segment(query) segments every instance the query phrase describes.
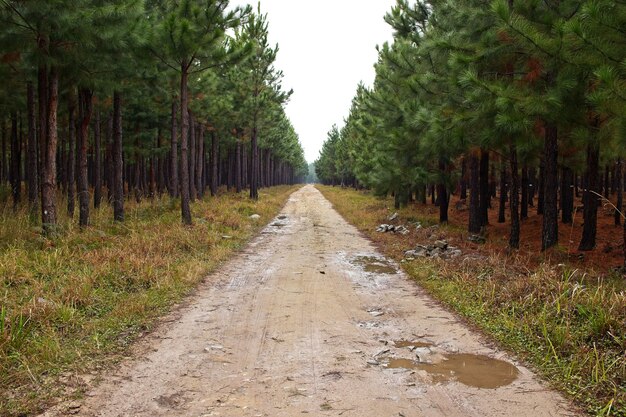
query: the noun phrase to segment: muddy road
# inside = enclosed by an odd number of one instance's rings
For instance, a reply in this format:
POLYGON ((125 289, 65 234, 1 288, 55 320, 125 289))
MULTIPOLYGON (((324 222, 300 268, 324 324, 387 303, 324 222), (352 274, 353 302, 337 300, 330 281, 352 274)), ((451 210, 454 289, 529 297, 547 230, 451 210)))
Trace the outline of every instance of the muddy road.
POLYGON ((120 416, 400 416, 576 416, 562 396, 547 388, 528 370, 494 348, 427 297, 391 263, 385 260, 357 230, 345 222, 315 188, 307 185, 292 195, 282 212, 245 250, 217 273, 210 276, 193 297, 163 321, 156 331, 138 344, 137 355, 93 388, 79 407, 76 403, 50 411, 45 415, 120 416))

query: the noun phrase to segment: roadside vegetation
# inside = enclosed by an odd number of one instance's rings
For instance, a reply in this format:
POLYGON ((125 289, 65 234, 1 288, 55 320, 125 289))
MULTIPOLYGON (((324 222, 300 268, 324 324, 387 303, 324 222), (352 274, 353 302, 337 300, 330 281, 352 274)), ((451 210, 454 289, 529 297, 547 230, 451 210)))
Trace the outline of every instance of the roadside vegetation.
POLYGON ((626 416, 626 283, 620 275, 610 272, 609 268, 595 269, 568 260, 565 248, 560 248, 540 260, 535 251, 541 240, 540 232, 526 237, 537 246, 511 253, 506 250, 506 240, 493 244, 480 245, 467 241, 467 232, 455 222, 461 214, 453 210, 450 225, 438 225, 438 211, 431 205, 413 203, 399 210, 398 224, 420 223, 422 227, 406 235, 375 232, 379 224, 387 223, 394 206, 394 199, 376 197, 370 192, 337 187, 317 186, 339 212, 373 241, 387 255, 399 262, 410 277, 433 296, 456 311, 477 327, 538 370, 550 383, 564 392, 590 413, 603 416, 626 416), (448 261, 430 258, 404 259, 404 251, 418 244, 429 244, 436 239, 445 239, 463 251, 463 257, 448 261))
POLYGON ((225 193, 219 197, 196 202, 190 206, 197 223, 191 228, 180 222, 180 202, 164 197, 140 204, 128 202, 125 223, 113 222, 112 207, 103 207, 92 215, 90 228, 82 230, 66 215, 60 216, 58 235, 52 239, 42 236, 40 227, 25 208, 15 214, 9 203, 1 207, 0 230, 0 416, 29 415, 54 402, 55 398, 79 396, 88 378, 124 355, 130 344, 157 323, 156 319, 184 297, 223 261, 227 259, 277 213, 295 188, 290 185, 261 189, 259 201, 250 200, 244 193, 225 193), (259 220, 249 218, 253 214, 261 215, 259 220))

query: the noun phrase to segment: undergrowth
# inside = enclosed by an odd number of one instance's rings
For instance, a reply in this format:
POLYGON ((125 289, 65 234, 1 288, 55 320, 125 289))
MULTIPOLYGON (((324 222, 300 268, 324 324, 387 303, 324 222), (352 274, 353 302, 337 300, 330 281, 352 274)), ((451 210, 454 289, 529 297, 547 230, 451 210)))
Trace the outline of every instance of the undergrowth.
MULTIPOLYGON (((125 223, 113 223, 111 209, 106 205, 92 212, 91 226, 81 231, 66 215, 62 215, 58 235, 53 240, 42 237, 36 219, 24 208, 15 213, 10 204, 0 209, 0 416, 29 415, 54 402, 56 398, 80 395, 80 384, 76 384, 76 376, 102 368, 124 352, 130 343, 154 324, 157 317, 191 291, 207 274, 239 248, 279 211, 294 187, 283 186, 260 190, 259 202, 253 202, 246 195, 229 193, 192 204, 195 225, 187 228, 181 224, 179 204, 166 197, 138 204, 128 203, 125 223), (252 221, 249 216, 256 213, 262 217, 252 221)), ((58 207, 66 207, 61 200, 58 207)))
MULTIPOLYGON (((421 259, 401 263, 406 272, 435 297, 458 312, 527 362, 531 364, 554 386, 566 393, 590 413, 601 416, 626 416, 626 283, 622 277, 602 274, 568 265, 546 262, 539 264, 519 254, 499 255, 480 250, 460 262, 429 259, 421 259)), ((407 239, 375 232, 376 226, 385 222, 393 203, 391 199, 378 199, 367 193, 347 189, 318 187, 342 215, 378 244, 382 252, 400 261, 403 250, 429 239, 446 238, 458 230, 459 225, 413 230, 407 239)), ((401 222, 408 222, 413 219, 432 223, 433 213, 408 208, 400 211, 401 222)))

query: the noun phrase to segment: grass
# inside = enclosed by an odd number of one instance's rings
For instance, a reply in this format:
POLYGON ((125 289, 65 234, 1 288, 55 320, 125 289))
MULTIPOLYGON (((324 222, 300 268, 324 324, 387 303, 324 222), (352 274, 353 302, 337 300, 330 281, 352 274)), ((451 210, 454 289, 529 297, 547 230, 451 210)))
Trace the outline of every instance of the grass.
MULTIPOLYGON (((495 253, 490 245, 481 248, 453 240, 465 225, 425 227, 405 237, 374 232, 377 225, 385 223, 394 200, 377 198, 367 193, 346 189, 318 186, 341 214, 374 241, 386 255, 402 261, 403 251, 428 240, 445 238, 474 255, 458 263, 424 258, 401 263, 405 271, 433 296, 461 314, 468 320, 535 368, 553 385, 565 393, 590 413, 599 416, 626 416, 626 281, 621 277, 572 266, 566 263, 537 262, 531 255, 495 253)), ((407 224, 411 221, 419 221, 424 225, 435 224, 437 217, 432 207, 413 206, 399 210, 400 223, 407 224)))
POLYGON ((0 210, 0 416, 28 415, 41 410, 59 398, 80 396, 82 385, 77 377, 98 371, 123 355, 130 343, 157 323, 156 319, 187 294, 213 270, 236 251, 277 213, 295 187, 284 186, 261 190, 258 202, 250 201, 246 195, 229 193, 192 204, 194 227, 182 227, 178 203, 167 198, 147 201, 140 205, 128 203, 125 223, 112 223, 112 211, 108 206, 92 212, 91 226, 82 231, 65 214, 60 221, 60 234, 53 239, 45 239, 26 208, 14 214, 10 203, 0 210), (248 218, 254 212, 262 216, 257 222, 248 218))

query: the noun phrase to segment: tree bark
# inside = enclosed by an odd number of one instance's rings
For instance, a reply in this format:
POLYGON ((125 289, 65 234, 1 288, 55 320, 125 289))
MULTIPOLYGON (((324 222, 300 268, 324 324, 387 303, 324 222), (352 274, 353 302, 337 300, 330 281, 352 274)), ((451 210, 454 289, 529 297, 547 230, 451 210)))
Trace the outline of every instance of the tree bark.
POLYGON ((52 67, 48 78, 49 85, 47 96, 46 117, 47 121, 45 129, 46 133, 45 152, 42 156, 44 162, 42 166, 42 223, 44 234, 49 236, 54 234, 57 222, 56 201, 56 161, 57 135, 58 82, 58 74, 56 68, 52 67))
POLYGON ((68 147, 67 170, 67 211, 70 218, 73 217, 75 208, 76 176, 76 133, 75 110, 76 105, 74 96, 71 92, 68 98, 68 147))
POLYGON ((521 219, 527 219, 528 217, 529 193, 530 195, 529 182, 528 168, 525 162, 522 167, 521 190, 521 198, 520 215, 521 219))
POLYGON ((252 134, 251 144, 252 154, 251 172, 250 191, 250 198, 254 200, 258 200, 258 187, 259 165, 259 151, 257 143, 257 132, 256 121, 255 119, 252 134))
MULTIPOLYGON (((49 89, 48 72, 44 66, 40 65, 38 69, 38 134, 39 156, 38 166, 41 177, 43 175, 43 166, 46 162, 47 139, 48 135, 48 118, 47 114, 48 110, 48 95, 49 89)), ((43 194, 43 177, 41 179, 40 190, 43 194)))
POLYGON ((544 206, 545 202, 544 200, 545 192, 544 194, 545 188, 545 161, 541 160, 540 164, 538 177, 537 181, 537 215, 544 215, 544 206))
POLYGON ((461 165, 461 169, 460 190, 460 194, 459 198, 462 200, 466 200, 467 198, 467 161, 465 157, 463 157, 461 165))
POLYGON ((38 195, 39 195, 38 174, 37 151, 36 123, 35 104, 34 87, 32 82, 27 82, 27 102, 28 124, 27 164, 27 176, 28 198, 29 203, 32 209, 37 205, 38 195))
POLYGON ((556 125, 546 122, 544 146, 544 165, 543 188, 543 213, 542 236, 542 252, 558 244, 558 200, 557 196, 558 188, 558 134, 556 125))
POLYGON ((188 139, 189 128, 188 99, 188 87, 187 83, 188 77, 188 68, 186 63, 181 64, 181 82, 180 86, 181 94, 181 159, 181 215, 183 224, 188 225, 192 224, 190 205, 189 170, 188 139))
POLYGON ((242 158, 241 151, 241 141, 239 133, 237 133, 236 144, 236 150, 235 159, 236 163, 235 172, 235 178, 236 192, 239 193, 242 191, 242 165, 241 156, 242 158))
POLYGON ((79 100, 79 124, 77 148, 78 150, 78 172, 77 179, 79 207, 79 226, 84 227, 89 225, 89 212, 90 200, 88 176, 87 146, 89 134, 89 126, 92 115, 92 102, 93 92, 87 89, 80 89, 78 94, 79 100))
POLYGON ((210 188, 211 196, 216 196, 218 188, 218 139, 216 134, 213 130, 211 133, 211 153, 210 157, 211 171, 211 177, 210 188))
POLYGON ((21 198, 21 149, 18 132, 18 116, 17 112, 11 112, 11 162, 10 179, 13 202, 13 209, 17 211, 21 198))
POLYGON ((510 147, 510 158, 511 176, 510 199, 511 227, 509 242, 509 247, 512 249, 519 249, 520 233, 519 204, 519 184, 518 161, 517 150, 515 145, 511 144, 510 147))
POLYGON ((140 129, 137 129, 137 134, 135 135, 134 158, 134 185, 135 199, 137 203, 141 203, 143 195, 142 190, 142 186, 141 182, 142 176, 141 164, 140 145, 141 145, 139 137, 140 137, 140 129))
POLYGON ((568 167, 563 167, 562 171, 561 192, 561 219, 564 224, 571 224, 573 220, 574 201, 573 192, 573 171, 568 167))
POLYGON ((621 224, 623 209, 623 192, 624 188, 623 181, 623 164, 621 158, 618 158, 616 163, 615 170, 615 183, 617 195, 616 208, 614 215, 615 225, 619 225, 621 224))
POLYGON ((94 208, 98 209, 100 206, 102 198, 102 166, 101 143, 100 111, 97 111, 95 115, 94 128, 94 177, 95 175, 94 184, 94 208))
POLYGON ((105 162, 105 179, 107 187, 107 198, 109 203, 113 202, 114 175, 113 160, 113 115, 111 112, 107 118, 107 131, 106 133, 107 137, 106 141, 105 162))
POLYGON ((609 166, 605 164, 604 183, 604 197, 609 200, 610 194, 610 177, 609 166))
POLYGON ((189 165, 189 187, 190 201, 193 202, 197 199, 197 192, 195 179, 196 171, 196 123, 192 113, 188 108, 187 110, 189 121, 189 141, 188 145, 189 151, 188 161, 189 165))
MULTIPOLYGON (((439 201, 439 223, 443 224, 448 222, 448 216, 449 196, 445 185, 443 181, 441 180, 437 186, 437 193, 439 201)), ((446 170, 446 164, 443 160, 439 160, 439 169, 442 179, 446 170)), ((405 196, 405 200, 407 199, 405 196)))
POLYGON ((481 226, 485 226, 489 224, 489 219, 488 219, 491 196, 489 185, 489 151, 481 148, 480 169, 480 189, 479 206, 481 226))
POLYGON ((204 188, 203 184, 204 170, 204 155, 205 151, 204 144, 205 127, 203 123, 198 126, 198 137, 197 141, 196 162, 196 190, 197 194, 200 199, 204 196, 204 188))
POLYGON ((113 100, 113 142, 112 151, 113 173, 113 195, 114 221, 124 222, 124 193, 123 170, 123 140, 121 106, 121 94, 115 90, 113 100))
POLYGON ((0 123, 0 127, 2 136, 1 141, 2 139, 2 150, 0 164, 0 185, 4 185, 3 184, 7 177, 7 135, 7 131, 4 119, 2 119, 0 123))
POLYGON ((498 223, 505 223, 506 219, 505 213, 507 197, 506 167, 504 161, 501 162, 500 181, 500 185, 499 206, 498 219, 498 223))
POLYGON ((176 198, 179 194, 179 183, 178 174, 179 170, 178 163, 178 143, 177 120, 178 109, 176 100, 172 101, 171 116, 171 134, 170 165, 170 185, 169 189, 171 197, 176 198))
POLYGON ((480 187, 479 164, 478 155, 472 154, 469 161, 470 177, 470 192, 469 215, 468 233, 480 233, 482 224, 482 220, 480 210, 480 187))
POLYGON ((584 201, 584 220, 582 237, 579 245, 578 250, 583 251, 589 251, 594 249, 596 245, 597 217, 598 197, 595 193, 599 193, 599 145, 593 138, 587 147, 586 186, 583 197, 584 201))

